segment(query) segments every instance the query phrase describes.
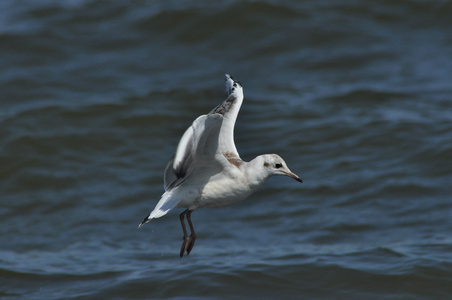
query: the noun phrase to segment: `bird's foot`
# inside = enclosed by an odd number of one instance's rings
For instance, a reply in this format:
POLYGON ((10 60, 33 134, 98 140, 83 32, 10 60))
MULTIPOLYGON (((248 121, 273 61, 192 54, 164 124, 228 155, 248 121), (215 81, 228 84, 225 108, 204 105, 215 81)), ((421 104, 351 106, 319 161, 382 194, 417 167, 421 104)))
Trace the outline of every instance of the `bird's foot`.
POLYGON ((194 246, 196 238, 196 236, 190 235, 191 236, 187 236, 183 237, 183 241, 180 252, 180 257, 182 257, 186 251, 187 255, 189 255, 194 246))

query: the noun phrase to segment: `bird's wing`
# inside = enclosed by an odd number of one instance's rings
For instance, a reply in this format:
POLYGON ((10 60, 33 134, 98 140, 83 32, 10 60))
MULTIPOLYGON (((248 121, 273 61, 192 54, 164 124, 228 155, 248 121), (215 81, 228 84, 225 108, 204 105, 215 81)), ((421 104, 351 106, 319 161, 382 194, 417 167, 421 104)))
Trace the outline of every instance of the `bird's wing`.
POLYGON ((190 176, 197 177, 203 172, 210 170, 214 176, 215 171, 219 172, 221 167, 216 160, 215 156, 218 150, 219 140, 219 134, 222 127, 223 120, 223 116, 216 113, 199 116, 184 133, 177 147, 175 154, 168 163, 164 173, 164 187, 167 191, 177 186, 190 176))
POLYGON ((165 190, 169 190, 172 185, 177 181, 177 177, 174 171, 173 170, 173 166, 175 155, 175 153, 168 162, 165 169, 164 174, 164 188, 165 190))
POLYGON ((209 114, 219 114, 223 116, 223 122, 219 134, 218 151, 222 153, 226 156, 234 157, 237 159, 241 159, 235 145, 234 138, 234 127, 241 106, 243 101, 243 89, 240 83, 236 81, 229 75, 225 74, 227 98, 225 101, 213 109, 209 114))
POLYGON ((216 171, 220 172, 222 168, 228 168, 231 162, 241 161, 239 154, 235 146, 234 137, 234 127, 241 106, 243 101, 243 90, 241 84, 233 79, 229 74, 225 75, 227 98, 225 101, 216 107, 206 115, 199 116, 188 129, 184 133, 178 145, 175 155, 171 158, 166 167, 164 174, 164 187, 166 191, 179 185, 186 178, 187 174, 200 173, 206 170, 215 168, 216 171), (201 163, 197 165, 193 163, 196 160, 201 163))

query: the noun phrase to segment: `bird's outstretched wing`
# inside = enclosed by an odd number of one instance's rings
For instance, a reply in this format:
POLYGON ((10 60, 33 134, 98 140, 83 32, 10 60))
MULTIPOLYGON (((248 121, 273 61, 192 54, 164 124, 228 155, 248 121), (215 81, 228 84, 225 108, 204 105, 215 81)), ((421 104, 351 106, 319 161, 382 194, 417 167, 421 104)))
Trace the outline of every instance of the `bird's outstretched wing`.
POLYGON ((227 160, 240 161, 240 157, 234 142, 234 127, 241 106, 243 101, 243 90, 241 84, 233 79, 230 75, 225 74, 225 81, 227 99, 222 103, 209 112, 209 114, 198 117, 188 129, 186 130, 179 143, 175 154, 170 160, 167 165, 164 174, 164 188, 167 191, 181 184, 188 174, 195 176, 193 173, 199 173, 208 167, 219 172, 221 171, 220 164, 223 168, 228 165, 227 160), (199 165, 192 164, 195 160, 203 163, 199 165))
POLYGON ((223 121, 219 135, 218 151, 229 157, 235 157, 235 159, 241 159, 235 145, 234 138, 234 128, 237 117, 243 101, 243 89, 240 83, 233 80, 232 76, 225 74, 227 98, 225 101, 213 109, 209 114, 219 114, 223 116, 223 121))

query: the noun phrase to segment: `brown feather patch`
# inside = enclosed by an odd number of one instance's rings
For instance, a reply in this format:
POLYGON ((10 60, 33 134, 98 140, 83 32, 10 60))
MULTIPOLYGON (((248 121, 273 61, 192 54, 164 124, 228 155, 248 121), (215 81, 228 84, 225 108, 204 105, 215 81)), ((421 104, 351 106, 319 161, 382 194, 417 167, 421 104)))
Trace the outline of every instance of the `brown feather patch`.
POLYGON ((230 95, 225 101, 213 109, 212 113, 217 113, 223 115, 230 110, 237 99, 238 98, 234 95, 230 95))
POLYGON ((228 161, 232 164, 238 168, 240 167, 243 162, 238 156, 231 152, 223 152, 223 154, 228 161))

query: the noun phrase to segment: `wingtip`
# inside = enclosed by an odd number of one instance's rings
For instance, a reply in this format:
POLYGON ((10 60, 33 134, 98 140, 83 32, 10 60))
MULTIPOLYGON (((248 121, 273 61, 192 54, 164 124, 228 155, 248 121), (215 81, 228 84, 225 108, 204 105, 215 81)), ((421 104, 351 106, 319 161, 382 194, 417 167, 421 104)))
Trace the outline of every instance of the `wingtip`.
POLYGON ((143 221, 139 224, 138 228, 141 228, 142 226, 150 221, 149 216, 148 215, 147 217, 145 217, 143 221))
POLYGON ((238 81, 234 80, 232 76, 226 73, 225 76, 225 83, 227 97, 228 96, 235 92, 234 91, 238 89, 240 90, 243 88, 242 84, 238 81))
POLYGON ((226 73, 225 76, 225 85, 226 95, 229 96, 232 92, 234 81, 234 79, 230 75, 226 73))

